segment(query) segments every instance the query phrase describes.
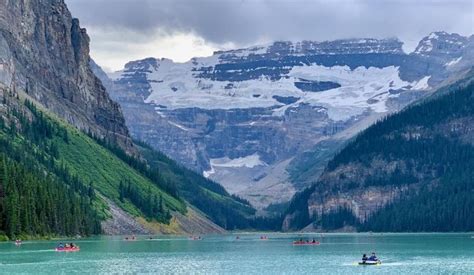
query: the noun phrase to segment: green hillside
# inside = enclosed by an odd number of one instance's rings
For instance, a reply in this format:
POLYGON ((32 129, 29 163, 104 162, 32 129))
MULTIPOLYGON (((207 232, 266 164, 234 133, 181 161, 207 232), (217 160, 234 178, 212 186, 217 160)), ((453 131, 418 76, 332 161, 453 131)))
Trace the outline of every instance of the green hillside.
MULTIPOLYGON (((108 207, 101 197, 106 197, 134 216, 143 216, 149 220, 165 223, 169 222, 170 216, 170 211, 186 212, 186 206, 183 200, 164 191, 160 181, 154 180, 127 164, 110 150, 102 146, 89 136, 59 120, 46 115, 33 104, 26 100, 23 104, 17 95, 4 91, 2 114, 0 133, 1 152, 4 156, 6 168, 4 174, 11 175, 11 169, 16 169, 18 175, 29 179, 31 186, 43 186, 46 177, 47 183, 60 190, 66 189, 60 197, 67 196, 71 198, 77 197, 79 201, 73 205, 91 211, 96 218, 90 219, 96 228, 68 230, 59 230, 52 228, 45 230, 27 229, 30 225, 22 215, 33 218, 36 213, 16 213, 8 207, 16 207, 8 202, 15 198, 16 194, 21 188, 25 188, 27 194, 32 194, 34 200, 42 201, 44 192, 34 192, 27 187, 16 185, 15 192, 11 192, 12 177, 6 177, 11 180, 2 183, 2 190, 8 190, 2 193, 2 206, 6 207, 1 220, 2 230, 6 235, 13 237, 22 234, 32 235, 57 234, 63 235, 101 233, 97 226, 98 222, 108 217, 108 207), (120 184, 132 185, 134 192, 133 196, 120 196, 120 184), (20 215, 19 219, 25 220, 21 227, 14 229, 7 226, 11 218, 20 215), (82 205, 82 200, 91 200, 87 205, 82 205)), ((59 199, 54 201, 57 207, 67 206, 70 200, 59 199)), ((69 221, 61 220, 65 227, 69 226, 69 221)), ((15 180, 19 185, 21 180, 15 180)))
MULTIPOLYGON (((134 217, 143 217, 150 222, 169 223, 172 213, 176 211, 185 214, 187 204, 191 204, 220 226, 229 229, 240 229, 254 226, 253 215, 255 211, 246 201, 228 194, 222 186, 180 166, 164 155, 137 141, 138 156, 131 156, 114 144, 82 132, 42 110, 30 101, 21 99, 17 94, 3 90, 4 94, 0 134, 1 150, 8 164, 12 163, 26 168, 35 167, 36 171, 37 184, 40 184, 42 172, 55 179, 58 188, 72 189, 73 195, 90 201, 85 207, 95 218, 91 218, 94 227, 69 231, 51 229, 47 231, 32 231, 1 229, 7 236, 55 234, 63 235, 78 234, 93 234, 100 233, 100 221, 109 218, 108 206, 104 198, 109 199, 134 217)), ((8 191, 5 201, 11 195, 8 191)), ((9 220, 5 215, 2 220, 9 220)), ((41 200, 40 194, 36 199, 41 200)))
POLYGON ((124 202, 120 201, 120 194, 119 189, 120 183, 129 183, 134 186, 139 190, 141 196, 145 197, 150 195, 162 197, 167 208, 174 211, 185 212, 185 205, 183 201, 164 192, 160 187, 160 182, 153 182, 149 179, 131 167, 105 147, 101 146, 93 139, 75 129, 68 127, 68 142, 64 142, 62 138, 58 136, 54 137, 53 141, 57 146, 60 155, 56 161, 67 166, 70 171, 77 175, 85 182, 92 182, 95 189, 105 196, 121 206, 129 212, 135 215, 141 215, 140 211, 128 200, 124 202))

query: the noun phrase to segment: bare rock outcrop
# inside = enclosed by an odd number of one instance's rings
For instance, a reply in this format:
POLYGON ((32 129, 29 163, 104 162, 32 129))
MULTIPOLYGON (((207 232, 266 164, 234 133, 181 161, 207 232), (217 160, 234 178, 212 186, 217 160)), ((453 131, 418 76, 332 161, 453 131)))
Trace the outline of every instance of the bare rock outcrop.
POLYGON ((89 66, 90 59, 89 52, 89 38, 85 29, 80 27, 78 19, 73 19, 63 0, 22 0, 12 1, 0 0, 0 81, 11 88, 23 90, 55 114, 82 130, 116 142, 129 152, 133 151, 132 143, 119 105, 112 100, 99 80, 92 72, 89 66))

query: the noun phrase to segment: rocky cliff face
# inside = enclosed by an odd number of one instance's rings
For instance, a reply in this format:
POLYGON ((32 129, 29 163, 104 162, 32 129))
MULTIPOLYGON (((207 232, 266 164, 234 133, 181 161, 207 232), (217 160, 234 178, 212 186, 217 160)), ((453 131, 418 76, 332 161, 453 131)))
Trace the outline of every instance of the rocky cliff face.
POLYGON ((45 0, 37 1, 23 0, 13 1, 1 0, 0 5, 0 82, 11 88, 23 91, 60 117, 84 131, 89 131, 100 137, 105 137, 112 141, 116 141, 128 151, 133 151, 131 140, 122 114, 119 105, 111 100, 100 81, 92 72, 89 66, 89 39, 85 29, 80 28, 79 21, 72 18, 63 0, 45 0))
POLYGON ((325 164, 345 141, 384 115, 399 110, 411 102, 430 94, 431 90, 472 63, 466 58, 469 38, 442 33, 433 33, 439 46, 436 51, 421 50, 426 41, 422 40, 417 52, 408 55, 401 50, 402 42, 396 39, 355 39, 324 42, 276 42, 270 45, 227 51, 217 52, 211 57, 193 59, 186 63, 175 63, 170 60, 149 58, 128 63, 123 70, 111 75, 113 80, 111 96, 122 105, 132 135, 145 141, 185 165, 223 184, 228 191, 244 197, 260 208, 274 202, 289 200, 294 193, 317 179, 325 164))

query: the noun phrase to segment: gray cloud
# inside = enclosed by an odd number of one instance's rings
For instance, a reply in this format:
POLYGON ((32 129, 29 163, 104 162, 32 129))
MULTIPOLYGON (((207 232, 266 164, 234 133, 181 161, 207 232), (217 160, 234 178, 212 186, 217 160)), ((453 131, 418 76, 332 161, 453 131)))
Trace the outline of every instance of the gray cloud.
POLYGON ((262 41, 285 40, 327 40, 356 37, 398 37, 413 48, 420 38, 432 31, 441 30, 468 35, 474 33, 474 5, 472 0, 359 0, 313 0, 155 0, 66 0, 74 16, 80 18, 82 24, 95 34, 92 38, 104 44, 107 39, 120 40, 124 43, 142 43, 164 35, 172 35, 176 33, 191 33, 218 47, 226 43, 241 46, 251 45, 262 41), (122 32, 132 34, 133 40, 116 34, 122 32))

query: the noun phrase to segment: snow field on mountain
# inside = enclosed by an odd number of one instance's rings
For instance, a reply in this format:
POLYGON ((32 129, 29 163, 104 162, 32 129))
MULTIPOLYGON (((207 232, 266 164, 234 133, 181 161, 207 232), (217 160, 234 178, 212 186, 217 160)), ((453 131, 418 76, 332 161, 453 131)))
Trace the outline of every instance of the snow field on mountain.
POLYGON ((259 155, 257 153, 243 157, 236 158, 232 159, 227 157, 210 159, 211 169, 203 172, 204 177, 208 177, 215 173, 216 168, 238 168, 242 167, 253 168, 259 166, 266 166, 267 164, 261 160, 259 155))
POLYGON ((293 66, 288 74, 276 81, 263 77, 257 79, 242 81, 216 81, 198 77, 195 68, 214 66, 218 61, 217 56, 203 58, 197 58, 185 63, 174 63, 170 60, 160 60, 158 68, 147 75, 152 90, 150 95, 145 102, 167 107, 156 110, 171 110, 183 108, 222 109, 269 107, 274 107, 274 115, 281 116, 290 107, 305 103, 326 108, 329 117, 334 120, 346 120, 352 116, 360 114, 369 109, 375 112, 387 112, 385 102, 391 97, 399 96, 388 92, 391 90, 408 89, 413 86, 422 89, 427 89, 426 78, 410 83, 400 79, 398 68, 393 66, 382 68, 368 67, 359 67, 353 70, 346 66, 339 66, 327 67, 314 64, 307 66, 293 66), (320 92, 304 92, 297 88, 294 83, 302 79, 312 81, 328 81, 338 83, 341 87, 320 92), (276 100, 274 96, 299 98, 297 102, 286 105, 276 100))

